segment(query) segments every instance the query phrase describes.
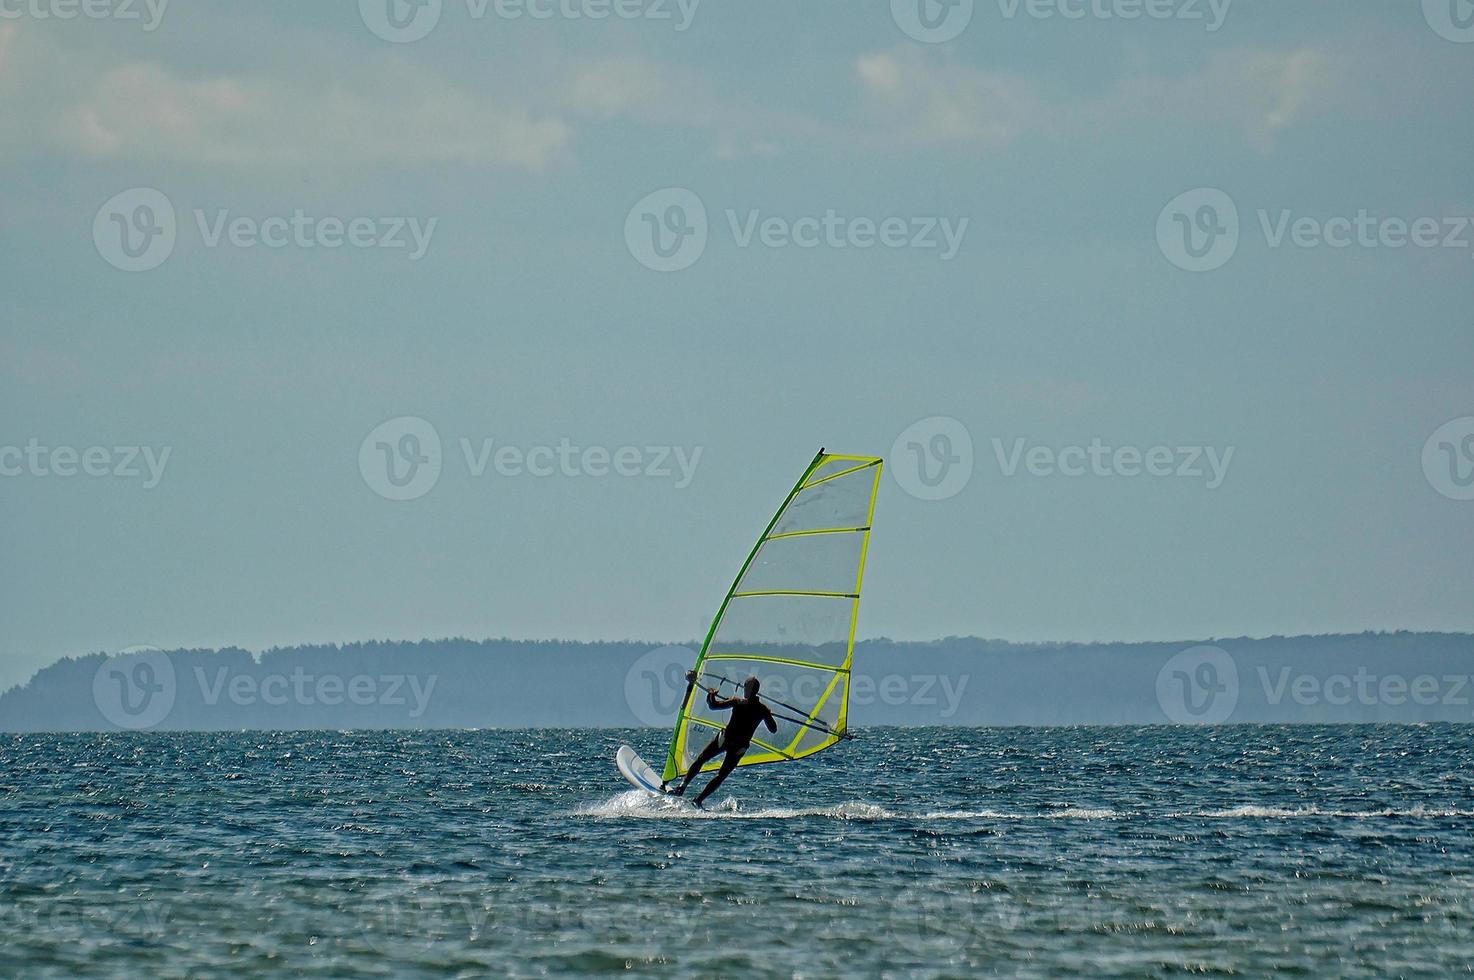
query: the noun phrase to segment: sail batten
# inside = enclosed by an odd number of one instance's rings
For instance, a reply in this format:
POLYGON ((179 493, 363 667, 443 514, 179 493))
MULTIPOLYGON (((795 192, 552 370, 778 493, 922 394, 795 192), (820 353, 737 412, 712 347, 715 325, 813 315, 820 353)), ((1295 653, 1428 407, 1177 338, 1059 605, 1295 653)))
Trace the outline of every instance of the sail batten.
POLYGON ((766 662, 776 663, 816 670, 835 672, 850 672, 848 667, 836 667, 831 665, 763 655, 742 653, 743 654, 709 654, 705 657, 706 662, 717 662, 731 660, 766 662))
POLYGON ((763 540, 773 540, 814 535, 827 534, 851 533, 869 531, 870 527, 847 527, 843 528, 826 528, 802 531, 796 531, 770 534, 763 540))
MULTIPOLYGON (((780 730, 774 735, 761 730, 740 765, 792 761, 823 750, 846 736, 851 663, 863 574, 882 464, 880 458, 829 454, 821 450, 812 460, 755 543, 717 611, 695 664, 697 682, 686 691, 661 777, 667 780, 685 772, 707 741, 710 730, 724 727, 727 714, 707 707, 704 688, 716 686, 721 697, 734 696, 746 675, 761 680, 761 696, 774 709, 780 730)), ((720 757, 705 766, 708 771, 720 766, 720 757)))
POLYGON ((858 599, 858 593, 790 590, 764 590, 762 591, 740 592, 731 594, 733 598, 749 598, 771 596, 799 596, 827 598, 858 599))

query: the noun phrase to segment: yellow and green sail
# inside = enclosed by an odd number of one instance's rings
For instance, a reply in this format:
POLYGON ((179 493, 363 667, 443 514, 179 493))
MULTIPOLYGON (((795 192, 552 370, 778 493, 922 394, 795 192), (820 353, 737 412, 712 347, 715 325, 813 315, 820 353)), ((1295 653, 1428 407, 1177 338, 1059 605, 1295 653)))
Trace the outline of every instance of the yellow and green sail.
MULTIPOLYGON (((668 780, 685 772, 712 736, 723 727, 729 712, 708 709, 704 688, 717 687, 721 696, 733 696, 744 678, 757 675, 761 682, 761 697, 774 712, 779 728, 775 734, 760 727, 741 765, 788 761, 812 755, 845 737, 853 645, 865 561, 882 465, 881 458, 830 454, 822 450, 812 460, 751 551, 716 614, 696 662, 697 684, 688 690, 680 711, 661 778, 668 780)), ((720 767, 721 756, 704 767, 709 771, 720 767)))

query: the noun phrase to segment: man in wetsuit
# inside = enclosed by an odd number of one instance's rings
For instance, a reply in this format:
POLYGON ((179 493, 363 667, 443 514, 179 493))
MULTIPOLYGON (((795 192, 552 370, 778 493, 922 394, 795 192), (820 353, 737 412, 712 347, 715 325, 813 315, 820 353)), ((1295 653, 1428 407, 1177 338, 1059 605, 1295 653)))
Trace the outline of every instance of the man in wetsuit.
MULTIPOLYGON (((777 723, 767 706, 758 699, 759 680, 750 676, 743 682, 743 698, 717 699, 717 688, 707 688, 707 705, 712 710, 732 710, 732 715, 724 730, 713 738, 697 757, 687 772, 681 785, 672 792, 676 795, 682 795, 691 781, 706 763, 722 752, 727 753, 718 772, 696 798, 695 803, 698 808, 737 765, 749 747, 753 735, 760 723, 765 724, 770 732, 777 732, 777 723)), ((687 678, 690 683, 695 683, 695 672, 688 672, 687 678)))

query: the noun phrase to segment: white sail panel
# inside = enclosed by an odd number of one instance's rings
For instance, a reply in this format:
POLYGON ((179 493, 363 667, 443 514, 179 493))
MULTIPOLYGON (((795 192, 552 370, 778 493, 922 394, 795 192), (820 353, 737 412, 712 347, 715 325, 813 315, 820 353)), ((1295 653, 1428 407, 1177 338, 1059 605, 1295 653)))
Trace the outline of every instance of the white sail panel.
POLYGON ((766 592, 820 592, 852 597, 856 586, 856 570, 866 537, 861 533, 845 532, 776 537, 770 537, 763 542, 734 595, 739 598, 766 592))

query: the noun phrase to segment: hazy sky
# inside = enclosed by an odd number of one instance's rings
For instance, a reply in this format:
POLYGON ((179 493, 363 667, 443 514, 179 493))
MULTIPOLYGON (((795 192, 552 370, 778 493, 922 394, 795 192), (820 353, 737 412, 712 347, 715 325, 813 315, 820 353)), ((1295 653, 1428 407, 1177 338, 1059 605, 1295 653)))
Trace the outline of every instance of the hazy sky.
POLYGON ((601 0, 278 3, 102 3, 72 20, 59 0, 0 1, 0 686, 62 655, 137 645, 246 645, 448 635, 686 640, 701 633, 756 534, 817 447, 891 457, 877 512, 859 633, 917 639, 964 632, 1013 639, 1154 639, 1372 629, 1474 629, 1474 321, 1474 31, 1469 4, 1333 0, 1110 0, 828 3, 601 0))

